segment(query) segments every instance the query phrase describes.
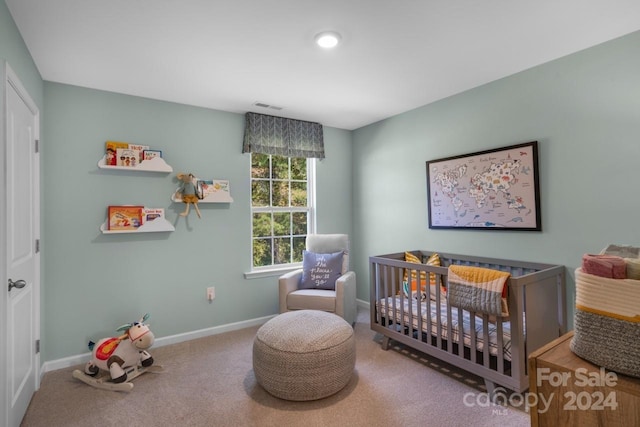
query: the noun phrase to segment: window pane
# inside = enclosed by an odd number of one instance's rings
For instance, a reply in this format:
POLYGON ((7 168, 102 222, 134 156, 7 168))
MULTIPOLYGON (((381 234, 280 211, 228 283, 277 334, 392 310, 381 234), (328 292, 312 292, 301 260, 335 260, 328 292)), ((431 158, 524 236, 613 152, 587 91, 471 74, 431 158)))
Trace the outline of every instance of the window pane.
POLYGON ((303 251, 305 248, 305 244, 306 236, 304 237, 294 237, 293 240, 293 246, 294 244, 293 253, 293 262, 302 262, 303 260, 303 251))
POLYGON ((272 156, 272 166, 273 172, 272 179, 282 179, 286 180, 289 179, 289 158, 280 156, 272 156))
POLYGON ((291 218, 291 213, 287 212, 282 213, 274 213, 273 218, 274 216, 274 236, 287 236, 291 235, 291 226, 290 222, 291 218))
POLYGON ((272 202, 274 207, 289 207, 289 181, 273 181, 273 189, 272 202))
POLYGON ((269 178, 269 155, 252 153, 251 156, 252 163, 251 172, 251 178, 269 178))
POLYGON ((263 266, 268 266, 273 264, 272 260, 272 256, 271 239, 253 239, 253 262, 254 266, 258 267, 263 266))
POLYGON ((307 180, 307 159, 303 158, 291 158, 291 179, 298 180, 307 180))
POLYGON ((311 214, 308 195, 311 190, 309 180, 314 178, 309 176, 307 168, 308 160, 303 158, 291 158, 252 153, 251 158, 251 196, 252 218, 252 243, 253 267, 264 267, 302 262, 302 253, 305 247, 307 234, 311 225, 311 214), (289 209, 300 209, 301 211, 293 212, 289 209))
POLYGON ((272 234, 272 230, 271 213, 253 213, 253 237, 270 237, 272 234))
MULTIPOLYGON (((292 235, 307 235, 307 212, 292 212, 293 219, 292 230, 292 235)), ((295 246, 295 240, 294 243, 295 246)))
POLYGON ((270 191, 269 186, 269 181, 252 181, 252 206, 257 207, 262 207, 269 206, 270 201, 269 200, 270 191))
POLYGON ((290 238, 274 238, 274 264, 285 264, 291 262, 291 249, 290 238))
POLYGON ((307 206, 307 186, 306 182, 291 182, 291 206, 307 206))

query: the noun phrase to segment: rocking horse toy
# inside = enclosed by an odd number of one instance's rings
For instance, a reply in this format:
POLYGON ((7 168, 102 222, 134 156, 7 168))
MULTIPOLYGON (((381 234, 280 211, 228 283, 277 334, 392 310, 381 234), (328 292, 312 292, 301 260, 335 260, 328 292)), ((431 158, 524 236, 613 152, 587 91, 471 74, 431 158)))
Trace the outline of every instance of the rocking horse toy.
POLYGON ((123 325, 116 330, 125 333, 120 336, 104 338, 95 343, 90 341, 88 345, 92 352, 92 359, 86 364, 84 371, 78 370, 73 370, 73 377, 78 379, 94 387, 104 389, 116 391, 130 391, 133 387, 131 380, 146 372, 162 372, 162 366, 152 366, 154 359, 147 351, 154 344, 154 336, 145 321, 149 318, 149 314, 145 314, 139 321, 123 325), (97 375, 103 370, 103 375, 97 375))

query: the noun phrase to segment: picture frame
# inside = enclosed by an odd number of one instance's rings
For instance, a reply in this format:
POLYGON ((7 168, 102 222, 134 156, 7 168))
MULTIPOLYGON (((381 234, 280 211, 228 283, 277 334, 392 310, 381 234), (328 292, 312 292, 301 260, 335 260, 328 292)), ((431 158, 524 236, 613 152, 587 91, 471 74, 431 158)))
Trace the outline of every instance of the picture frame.
POLYGON ((428 161, 426 163, 428 211, 428 225, 430 229, 516 230, 523 231, 541 231, 538 155, 538 141, 533 141, 520 144, 428 161))

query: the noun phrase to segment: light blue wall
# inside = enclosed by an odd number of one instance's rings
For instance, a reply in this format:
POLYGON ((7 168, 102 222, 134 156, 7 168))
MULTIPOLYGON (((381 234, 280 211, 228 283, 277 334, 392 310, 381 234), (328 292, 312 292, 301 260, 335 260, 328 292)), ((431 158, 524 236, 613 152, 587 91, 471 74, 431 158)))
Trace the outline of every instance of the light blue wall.
MULTIPOLYGON (((640 168, 640 31, 632 34, 357 130, 353 133, 354 147, 354 247, 357 258, 356 272, 360 278, 367 274, 367 256, 416 249, 562 264, 567 267, 570 321, 572 321, 575 288, 573 277, 584 253, 597 253, 609 243, 640 245, 640 228, 638 224, 640 168), (525 142, 539 140, 542 232, 510 232, 455 230, 429 230, 427 221, 426 176, 425 161, 525 142)), ((365 299, 368 292, 368 283, 359 280, 358 296, 365 299)))
MULTIPOLYGON (((85 352, 87 340, 114 333, 116 327, 149 311, 156 336, 167 336, 270 315, 277 312, 277 277, 246 280, 242 274, 250 269, 250 155, 241 153, 244 124, 244 115, 182 105, 46 82, 44 127, 47 137, 43 214, 46 276, 43 281, 45 323, 43 332, 45 361, 85 352), (98 229, 110 204, 138 204, 165 209, 168 220, 176 226, 176 232, 104 235, 98 229), (191 172, 202 178, 229 179, 234 202, 230 204, 199 204, 203 219, 198 219, 193 211, 187 219, 177 216, 184 208, 182 204, 174 204, 168 199, 178 184, 174 177, 177 172, 191 172), (108 139, 146 145, 162 150, 165 160, 175 169, 172 174, 111 171, 96 167, 108 139), (205 299, 207 286, 216 286, 216 299, 211 305, 205 299)), ((351 233, 351 137, 348 131, 325 128, 326 159, 317 164, 318 231, 351 233)))

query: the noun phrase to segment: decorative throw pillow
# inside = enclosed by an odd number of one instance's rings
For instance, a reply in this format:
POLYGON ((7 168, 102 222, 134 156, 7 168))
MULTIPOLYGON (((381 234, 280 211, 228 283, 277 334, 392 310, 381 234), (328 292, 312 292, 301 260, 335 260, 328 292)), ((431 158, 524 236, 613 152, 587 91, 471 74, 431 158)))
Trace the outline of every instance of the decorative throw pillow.
MULTIPOLYGON (((405 261, 407 262, 421 264, 421 260, 411 252, 405 252, 405 261)), ((407 282, 408 278, 409 271, 411 271, 411 276, 412 282, 416 282, 416 271, 412 270, 406 269, 404 273, 404 281, 407 282)), ((426 272, 422 271, 420 273, 420 280, 423 286, 426 279, 426 272)))
MULTIPOLYGON (((406 296, 408 296, 409 271, 411 271, 411 289, 412 293, 418 291, 417 271, 415 270, 406 269, 404 275, 404 283, 403 290, 406 296)), ((430 292, 430 299, 436 301, 436 290, 437 282, 440 281, 438 277, 435 273, 429 273, 429 283, 431 287, 430 292)), ((433 253, 424 264, 435 266, 441 266, 440 258, 438 253, 433 253)), ((425 271, 420 271, 420 289, 421 293, 426 293, 426 285, 427 283, 425 271)), ((413 263, 421 263, 420 259, 411 252, 405 252, 405 261, 413 263)), ((442 297, 446 296, 446 287, 441 284, 440 289, 441 298, 442 297)))
MULTIPOLYGON (((436 286, 439 284, 436 282, 442 281, 441 275, 439 278, 433 273, 430 274, 431 295, 431 299, 434 300, 436 299, 436 286)), ((425 264, 430 265, 437 266, 441 266, 441 261, 438 253, 433 253, 427 260, 425 264)), ((442 298, 446 297, 447 288, 445 283, 440 283, 440 290, 442 298)))
POLYGON ((303 250, 303 273, 299 288, 302 289, 316 289, 335 290, 335 281, 341 276, 343 257, 343 251, 325 254, 315 253, 303 250))

